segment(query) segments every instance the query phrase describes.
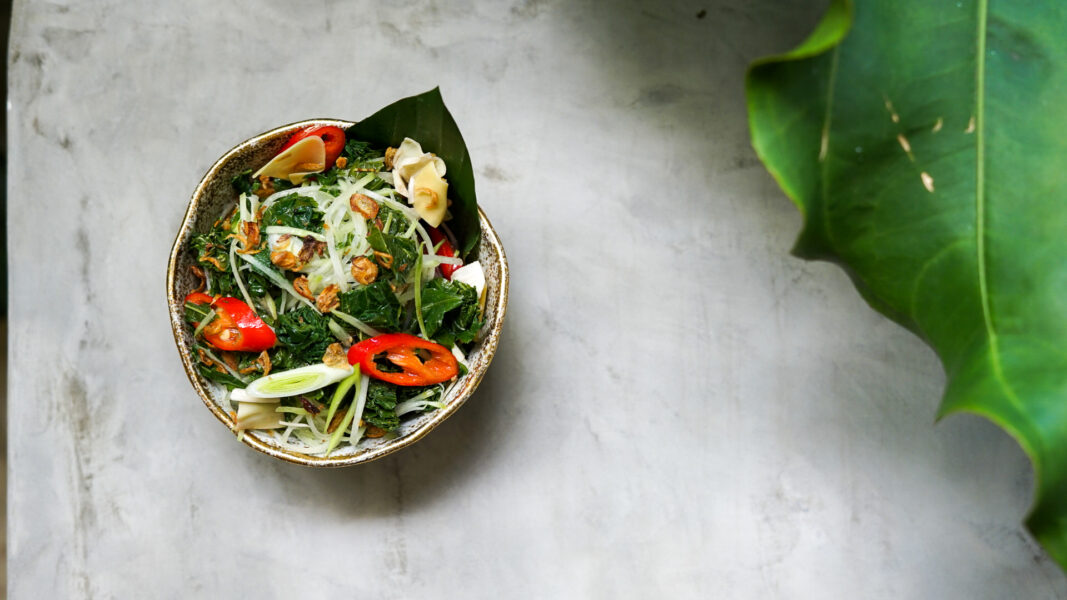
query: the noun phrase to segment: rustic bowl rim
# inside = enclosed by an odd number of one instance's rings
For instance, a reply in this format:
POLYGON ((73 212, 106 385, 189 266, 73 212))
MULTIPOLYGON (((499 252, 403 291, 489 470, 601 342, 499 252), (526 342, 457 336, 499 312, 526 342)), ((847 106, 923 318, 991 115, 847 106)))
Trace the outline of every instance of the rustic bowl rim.
MULTIPOLYGON (((481 232, 480 244, 496 257, 500 266, 498 291, 494 296, 487 291, 487 306, 492 304, 494 317, 483 330, 480 350, 485 359, 481 369, 473 369, 461 378, 464 382, 453 392, 454 396, 445 407, 430 414, 431 418, 414 430, 374 448, 356 454, 333 457, 318 457, 292 451, 265 443, 255 435, 247 434, 240 438, 242 443, 260 452, 290 463, 315 467, 341 467, 367 463, 412 445, 421 439, 459 409, 471 396, 488 370, 496 351, 507 307, 509 280, 509 271, 505 253, 499 238, 481 207, 478 208, 481 232)), ((355 123, 345 120, 320 118, 300 121, 278 127, 252 137, 235 146, 216 160, 201 179, 193 193, 170 252, 166 281, 168 305, 173 335, 188 379, 202 401, 220 422, 233 432, 233 419, 214 401, 201 376, 197 373, 186 338, 182 299, 178 297, 176 269, 180 254, 187 249, 197 211, 211 183, 228 162, 251 147, 269 142, 308 126, 325 125, 347 128, 355 123)))

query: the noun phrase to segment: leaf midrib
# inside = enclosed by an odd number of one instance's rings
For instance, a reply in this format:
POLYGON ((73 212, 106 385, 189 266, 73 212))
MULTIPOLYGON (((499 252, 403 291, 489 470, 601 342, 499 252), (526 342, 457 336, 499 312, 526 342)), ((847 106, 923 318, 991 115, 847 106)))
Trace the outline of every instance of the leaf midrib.
POLYGON ((823 224, 823 230, 832 248, 834 246, 829 219, 828 201, 829 161, 829 138, 832 119, 833 104, 839 59, 840 43, 833 47, 831 62, 831 67, 827 85, 827 104, 824 116, 824 122, 820 138, 820 145, 819 160, 821 164, 821 216, 823 224))
POLYGON ((1022 403, 1007 380, 1003 371, 998 336, 993 320, 990 295, 988 287, 987 266, 988 255, 985 246, 986 231, 985 216, 985 79, 986 44, 988 25, 988 0, 978 0, 976 79, 976 108, 975 123, 976 157, 976 189, 975 193, 976 213, 976 247, 980 300, 982 308, 984 324, 989 343, 990 360, 995 378, 1002 387, 1007 398, 1018 411, 1023 412, 1022 403))

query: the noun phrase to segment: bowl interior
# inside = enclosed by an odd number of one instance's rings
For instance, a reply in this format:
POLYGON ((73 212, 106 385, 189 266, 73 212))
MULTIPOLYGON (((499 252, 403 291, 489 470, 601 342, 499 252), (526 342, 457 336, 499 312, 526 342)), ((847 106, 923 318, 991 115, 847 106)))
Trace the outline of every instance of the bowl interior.
MULTIPOLYGON (((198 284, 190 269, 195 263, 189 244, 192 235, 205 232, 232 207, 237 199, 229 181, 242 171, 264 165, 294 132, 312 125, 332 125, 345 128, 353 123, 345 121, 318 119, 291 124, 259 135, 230 150, 211 167, 195 190, 171 252, 167 278, 167 291, 172 330, 183 364, 191 383, 205 404, 220 421, 232 431, 235 421, 222 405, 225 391, 221 386, 206 380, 197 373, 192 352, 192 334, 183 319, 183 300, 198 284)), ((395 436, 362 440, 357 448, 348 447, 337 450, 327 458, 298 453, 277 444, 271 432, 247 431, 242 438, 244 444, 282 460, 309 466, 349 466, 376 459, 414 443, 457 410, 473 393, 488 368, 496 349, 506 308, 508 289, 508 266, 500 241, 484 213, 479 209, 481 232, 478 257, 487 277, 486 322, 468 358, 470 370, 445 400, 445 408, 415 416, 402 422, 395 436)))

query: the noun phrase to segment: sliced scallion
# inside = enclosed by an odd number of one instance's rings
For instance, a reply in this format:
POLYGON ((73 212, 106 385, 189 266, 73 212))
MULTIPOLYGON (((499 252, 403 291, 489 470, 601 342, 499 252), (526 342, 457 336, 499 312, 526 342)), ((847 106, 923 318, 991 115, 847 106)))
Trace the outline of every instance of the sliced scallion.
MULTIPOLYGON (((327 447, 324 454, 326 457, 336 447, 347 428, 353 424, 354 420, 361 416, 365 405, 369 383, 369 378, 364 376, 359 379, 359 387, 356 400, 352 402, 341 423, 331 436, 327 447)), ((350 441, 353 446, 358 441, 358 438, 350 441)), ((359 368, 357 365, 356 373, 358 376, 359 368)), ((355 438, 355 432, 350 438, 355 438)))
POLYGON ((262 398, 279 398, 298 395, 321 389, 346 377, 353 373, 351 368, 336 368, 321 363, 270 374, 253 381, 245 390, 251 396, 256 396, 262 398))
POLYGON ((328 319, 328 327, 333 335, 341 342, 346 345, 350 345, 352 341, 352 336, 340 326, 337 322, 332 319, 328 319))
POLYGON ((341 402, 353 385, 360 378, 360 370, 358 364, 354 369, 351 375, 347 377, 339 383, 332 397, 325 420, 327 424, 331 423, 341 402))

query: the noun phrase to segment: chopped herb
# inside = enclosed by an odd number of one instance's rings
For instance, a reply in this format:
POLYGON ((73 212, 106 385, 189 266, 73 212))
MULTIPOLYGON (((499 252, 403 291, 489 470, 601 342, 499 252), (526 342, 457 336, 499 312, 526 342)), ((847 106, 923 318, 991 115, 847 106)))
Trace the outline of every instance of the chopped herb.
POLYGON ((321 233, 324 217, 323 213, 319 211, 317 203, 311 198, 294 193, 283 197, 275 201, 271 205, 264 213, 262 223, 264 227, 277 225, 302 229, 321 233))
POLYGON ((295 364, 313 364, 321 361, 327 347, 336 341, 329 329, 326 317, 322 316, 313 308, 306 306, 302 307, 279 316, 276 326, 276 332, 278 343, 286 347, 290 354, 288 362, 295 364))

